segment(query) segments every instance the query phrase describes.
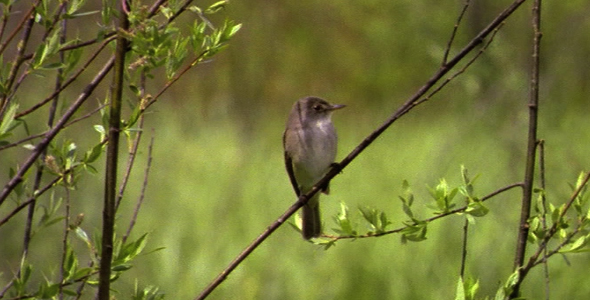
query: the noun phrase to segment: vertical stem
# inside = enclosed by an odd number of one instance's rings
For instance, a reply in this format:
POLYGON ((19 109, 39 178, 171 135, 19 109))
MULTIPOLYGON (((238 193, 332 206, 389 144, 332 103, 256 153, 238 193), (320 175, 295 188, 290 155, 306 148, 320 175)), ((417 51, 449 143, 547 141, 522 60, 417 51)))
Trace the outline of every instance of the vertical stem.
MULTIPOLYGON (((539 146, 539 160, 540 182, 542 191, 541 198, 542 202, 541 213, 541 223, 544 231, 547 231, 547 222, 546 220, 547 216, 546 193, 545 167, 545 155, 544 140, 540 140, 538 144, 539 146)), ((545 287, 545 299, 548 300, 550 299, 550 286, 549 267, 547 262, 548 254, 548 250, 546 246, 543 251, 543 263, 544 267, 545 287)))
POLYGON ((468 242, 469 222, 466 218, 464 223, 463 230, 463 236, 462 253, 461 262, 460 273, 460 277, 464 280, 465 271, 466 265, 466 260, 468 251, 467 250, 468 242))
POLYGON ((109 300, 110 294, 111 265, 113 254, 113 245, 115 218, 115 207, 117 192, 117 178, 118 156, 121 112, 122 95, 124 74, 125 56, 127 49, 127 41, 121 31, 126 31, 129 26, 125 6, 125 0, 120 0, 119 17, 120 15, 114 67, 113 85, 112 89, 111 98, 108 141, 107 150, 103 215, 102 247, 100 265, 98 295, 98 300, 109 300))
MULTIPOLYGON (((526 252, 526 246, 529 229, 528 222, 530 211, 532 195, 533 178, 535 167, 535 163, 537 140, 538 108, 539 73, 540 61, 540 42, 542 35, 540 28, 540 24, 541 18, 540 14, 541 8, 541 0, 535 0, 533 5, 532 14, 532 24, 534 36, 533 38, 532 63, 530 86, 530 94, 528 106, 529 110, 529 122, 528 139, 527 156, 523 192, 521 214, 517 244, 514 265, 514 269, 520 269, 523 265, 526 252)), ((520 293, 520 286, 524 278, 522 271, 519 281, 514 287, 512 294, 510 295, 510 299, 516 298, 520 293)))

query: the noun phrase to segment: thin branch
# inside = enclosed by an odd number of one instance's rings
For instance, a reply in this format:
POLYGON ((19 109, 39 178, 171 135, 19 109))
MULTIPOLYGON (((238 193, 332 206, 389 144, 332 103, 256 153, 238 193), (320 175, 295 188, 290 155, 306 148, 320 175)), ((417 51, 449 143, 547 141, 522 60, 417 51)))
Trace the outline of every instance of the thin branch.
POLYGON ((542 249, 543 255, 539 260, 538 255, 536 260, 531 264, 531 269, 536 266, 540 264, 545 264, 545 261, 550 257, 558 253, 568 244, 571 243, 572 239, 579 233, 580 233, 583 228, 581 222, 578 222, 575 229, 566 236, 559 245, 556 246, 553 250, 549 251, 548 252, 547 245, 546 243, 542 249))
MULTIPOLYGON (((131 151, 129 151, 129 157, 127 163, 126 170, 124 173, 116 201, 115 211, 118 211, 119 206, 122 200, 128 181, 130 177, 132 168, 134 164, 143 132, 144 116, 142 112, 137 121, 138 125, 138 129, 133 144, 131 151)), ((144 106, 146 93, 145 91, 146 77, 144 72, 141 75, 140 92, 138 104, 141 108, 144 106)))
POLYGON ((149 100, 145 106, 144 110, 156 102, 163 93, 169 88, 187 72, 192 68, 200 63, 209 51, 210 50, 204 50, 196 57, 186 66, 171 79, 167 81, 163 87, 149 100))
MULTIPOLYGON (((364 235, 344 236, 337 236, 323 235, 323 237, 327 237, 332 239, 334 241, 346 239, 370 238, 397 233, 398 233, 408 228, 408 226, 404 226, 399 228, 391 230, 378 233, 373 233, 364 235)), ((420 222, 428 223, 442 218, 448 216, 457 214, 462 213, 470 207, 466 206, 461 207, 423 220, 420 222)), ((513 183, 497 190, 481 198, 480 202, 484 202, 496 196, 513 188, 518 187, 522 187, 524 183, 513 183)))
POLYGON ((152 136, 148 149, 148 159, 146 168, 144 174, 144 181, 142 185, 141 193, 137 201, 135 209, 128 228, 126 233, 122 239, 122 243, 124 244, 130 235, 134 227, 141 207, 145 198, 145 193, 148 183, 148 179, 153 157, 152 154, 154 140, 153 131, 152 136))
POLYGON ((469 222, 466 217, 464 223, 463 230, 462 251, 461 257, 460 276, 463 280, 464 279, 466 264, 467 256, 468 252, 467 250, 468 242, 469 222))
POLYGON ((12 210, 4 219, 0 220, 0 227, 6 223, 15 215, 24 208, 33 202, 61 180, 66 176, 70 174, 74 169, 67 169, 64 173, 57 177, 47 184, 41 190, 36 190, 32 196, 12 210))
POLYGON ((16 114, 14 118, 20 118, 33 112, 39 108, 43 106, 49 102, 53 99, 78 78, 98 56, 105 48, 109 43, 116 38, 112 37, 106 39, 100 46, 90 57, 82 67, 66 81, 62 83, 59 89, 55 89, 53 93, 49 96, 43 100, 24 111, 16 114))
MULTIPOLYGON (((31 135, 23 139, 13 143, 5 145, 0 147, 0 151, 20 145, 33 139, 41 137, 45 135, 49 132, 49 130, 44 132, 33 135, 31 135)), ((63 129, 67 128, 72 125, 78 122, 88 118, 98 112, 105 107, 105 105, 101 105, 96 108, 83 116, 80 117, 69 122, 63 126, 63 129)))
POLYGON ((426 96, 420 100, 416 101, 416 105, 420 104, 429 100, 436 94, 441 90, 448 84, 460 75, 462 74, 486 51, 489 46, 493 41, 496 35, 505 23, 501 23, 497 28, 495 28, 490 37, 484 46, 459 70, 446 79, 430 93, 426 96))
POLYGON ((456 34, 465 14, 470 4, 470 0, 465 0, 462 10, 459 15, 456 22, 455 22, 451 36, 448 41, 447 46, 444 53, 442 61, 441 66, 444 66, 447 62, 450 51, 452 47, 452 45, 456 36, 456 34))
MULTIPOLYGON (((522 199, 521 216, 519 224, 518 236, 514 264, 514 269, 521 270, 525 259, 527 241, 529 230, 528 220, 530 216, 530 211, 532 199, 532 195, 536 156, 539 95, 539 79, 540 57, 540 41, 542 37, 541 28, 541 0, 535 0, 533 4, 532 22, 533 34, 532 65, 530 87, 530 95, 528 103, 529 113, 528 141, 527 150, 527 155, 524 178, 524 183, 522 199)), ((524 278, 522 271, 520 271, 519 282, 515 285, 509 299, 517 298, 520 293, 520 284, 524 278)))
MULTIPOLYGON (((66 270, 65 269, 66 261, 68 253, 68 242, 70 222, 70 192, 69 187, 65 183, 64 188, 66 196, 64 197, 66 198, 65 205, 64 230, 62 242, 62 254, 60 268, 60 283, 63 283, 65 280, 65 274, 66 270)), ((63 290, 63 286, 61 284, 59 287, 59 299, 63 300, 64 296, 63 290)))
MULTIPOLYGON (((547 231, 547 219, 546 221, 547 213, 546 189, 545 166, 545 153, 544 140, 539 140, 538 144, 539 150, 539 167, 540 171, 541 197, 541 210, 540 214, 541 218, 541 223, 543 231, 547 231)), ((545 299, 548 300, 550 299, 550 278, 548 262, 548 250, 546 247, 543 252, 543 256, 542 261, 544 266, 545 288, 545 299)))
MULTIPOLYGON (((35 4, 31 8, 26 17, 26 22, 24 23, 22 36, 20 40, 17 45, 17 49, 15 57, 13 61, 6 80, 5 87, 6 85, 6 90, 10 90, 18 73, 19 68, 25 60, 23 58, 24 52, 30 37, 35 18, 33 14, 35 7, 39 4, 40 0, 37 0, 35 4)), ((10 102, 6 94, 2 94, 4 95, 0 95, 0 121, 3 119, 4 113, 10 102)))
MULTIPOLYGON (((14 216, 23 209, 27 207, 33 203, 39 196, 43 194, 52 187, 58 182, 62 179, 63 175, 58 177, 53 180, 42 189, 38 191, 31 197, 26 201, 22 203, 18 206, 2 220, 0 220, 0 227, 6 223, 14 216)), ((13 279, 6 285, 4 287, 0 292, 0 299, 2 299, 5 294, 8 290, 14 283, 14 281, 18 278, 21 271, 20 266, 19 269, 16 273, 13 279)), ((24 250, 21 257, 25 258, 27 254, 24 250)), ((64 172, 64 175, 68 173, 64 172)))
MULTIPOLYGON (((8 2, 5 6, 4 12, 5 12, 2 16, 2 21, 0 25, 0 41, 4 35, 6 29, 6 25, 8 21, 8 17, 11 13, 11 10, 13 6, 13 3, 8 2)), ((1 44, 4 46, 5 44, 6 43, 1 44)), ((1 51, 0 51, 1 54, 3 52, 1 51)))
POLYGON ((39 1, 37 1, 37 3, 32 5, 30 9, 26 13, 21 21, 8 37, 1 45, 0 43, 0 54, 3 53, 6 48, 14 38, 22 29, 28 21, 31 16, 34 12, 36 5, 38 5, 39 1))
MULTIPOLYGON (((543 259, 539 260, 539 257, 544 251, 548 245, 549 241, 553 238, 558 231, 558 229, 560 222, 556 221, 551 227, 548 232, 544 237, 540 245, 534 254, 530 257, 526 266, 520 268, 521 275, 519 281, 519 285, 524 279, 524 278, 533 267, 543 262, 543 259)), ((590 180, 590 172, 587 173, 582 181, 563 208, 557 220, 562 220, 565 216, 569 209, 583 189, 584 189, 590 180)), ((547 256, 548 257, 558 252, 564 245, 568 243, 575 234, 579 232, 580 228, 579 223, 577 229, 554 250, 548 253, 547 256)))

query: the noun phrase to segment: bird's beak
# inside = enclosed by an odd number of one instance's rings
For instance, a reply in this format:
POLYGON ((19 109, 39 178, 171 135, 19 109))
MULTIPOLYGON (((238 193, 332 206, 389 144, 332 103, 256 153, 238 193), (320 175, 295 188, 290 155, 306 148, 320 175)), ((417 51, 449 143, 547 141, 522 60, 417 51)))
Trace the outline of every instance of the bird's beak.
POLYGON ((331 104, 330 111, 332 111, 336 110, 346 107, 346 105, 337 104, 333 104, 332 106, 331 104))

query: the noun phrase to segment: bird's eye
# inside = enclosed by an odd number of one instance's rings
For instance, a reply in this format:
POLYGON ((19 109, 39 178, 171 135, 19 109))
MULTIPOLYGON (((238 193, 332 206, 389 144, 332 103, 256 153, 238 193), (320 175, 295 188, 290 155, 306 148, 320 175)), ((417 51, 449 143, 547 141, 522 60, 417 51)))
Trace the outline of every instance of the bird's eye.
POLYGON ((320 111, 321 109, 321 105, 314 105, 313 108, 315 111, 320 111))

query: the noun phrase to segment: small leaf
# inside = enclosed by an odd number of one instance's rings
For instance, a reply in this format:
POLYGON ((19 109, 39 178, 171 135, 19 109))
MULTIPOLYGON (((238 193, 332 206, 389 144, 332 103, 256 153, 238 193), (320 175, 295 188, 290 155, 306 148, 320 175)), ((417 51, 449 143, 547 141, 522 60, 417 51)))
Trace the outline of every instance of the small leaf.
POLYGON ((465 293, 464 285, 463 280, 460 276, 456 287, 456 293, 455 300, 466 300, 465 293))
POLYGON ((91 163, 97 160, 103 152, 104 146, 101 142, 100 144, 95 145, 94 147, 86 152, 84 157, 83 162, 87 164, 91 163))
POLYGON ((19 105, 13 101, 8 108, 0 124, 0 138, 2 138, 6 137, 8 132, 15 128, 18 124, 14 122, 15 120, 16 111, 18 110, 19 105))
POLYGON ((225 7, 227 3, 227 1, 223 0, 214 3, 207 8, 204 12, 206 14, 213 14, 219 11, 225 7))

